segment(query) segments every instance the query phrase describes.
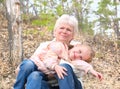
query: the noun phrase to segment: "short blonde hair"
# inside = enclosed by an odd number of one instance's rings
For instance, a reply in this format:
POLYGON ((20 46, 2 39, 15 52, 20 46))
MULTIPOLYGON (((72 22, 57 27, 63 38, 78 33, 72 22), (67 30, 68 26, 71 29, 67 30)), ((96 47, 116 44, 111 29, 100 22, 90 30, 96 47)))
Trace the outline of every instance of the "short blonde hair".
POLYGON ((58 18, 55 24, 54 29, 54 30, 62 23, 66 23, 70 25, 71 26, 73 26, 74 30, 74 32, 77 32, 78 30, 78 21, 75 17, 75 16, 70 15, 66 14, 63 14, 62 16, 58 18))

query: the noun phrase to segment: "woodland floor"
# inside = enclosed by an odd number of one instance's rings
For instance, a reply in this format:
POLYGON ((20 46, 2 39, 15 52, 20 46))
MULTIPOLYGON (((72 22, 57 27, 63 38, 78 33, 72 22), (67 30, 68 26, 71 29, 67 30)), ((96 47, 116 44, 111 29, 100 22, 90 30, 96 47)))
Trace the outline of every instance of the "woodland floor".
MULTIPOLYGON (((96 56, 95 57, 91 63, 93 65, 94 69, 102 73, 104 77, 103 81, 100 81, 96 78, 91 75, 90 74, 83 77, 83 81, 84 89, 120 89, 120 48, 116 48, 116 47, 114 44, 114 42, 112 42, 105 40, 104 41, 99 38, 100 37, 93 39, 92 37, 86 36, 79 36, 81 37, 77 37, 77 41, 78 40, 82 39, 83 42, 85 42, 89 43, 93 47, 96 52, 96 56)), ((8 46, 8 34, 6 29, 0 29, 0 89, 12 89, 12 87, 15 81, 15 76, 16 78, 14 71, 17 66, 18 63, 15 63, 11 65, 8 61, 9 59, 9 54, 8 56, 9 51, 8 46)), ((24 35, 23 33, 23 43, 24 57, 30 57, 34 51, 42 41, 50 40, 52 38, 47 34, 42 35, 41 33, 28 34, 27 31, 24 35)), ((32 31, 34 30, 28 30, 28 32, 32 31)))

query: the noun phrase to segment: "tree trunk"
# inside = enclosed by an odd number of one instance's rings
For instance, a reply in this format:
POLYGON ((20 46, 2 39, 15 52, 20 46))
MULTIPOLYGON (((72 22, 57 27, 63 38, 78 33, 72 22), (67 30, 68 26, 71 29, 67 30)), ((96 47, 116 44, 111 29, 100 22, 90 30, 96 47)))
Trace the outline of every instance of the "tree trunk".
POLYGON ((16 61, 18 62, 22 60, 22 41, 21 34, 22 36, 21 31, 22 33, 21 23, 20 8, 20 4, 19 0, 6 0, 6 10, 7 14, 6 14, 8 22, 8 27, 9 41, 8 40, 9 46, 9 53, 10 53, 9 55, 10 63, 13 63, 13 61, 16 62, 16 61))
MULTIPOLYGON (((116 4, 115 9, 115 15, 114 28, 115 32, 117 36, 117 40, 120 40, 120 36, 119 25, 119 20, 115 20, 119 17, 117 16, 118 14, 118 6, 116 4)), ((114 0, 114 3, 117 3, 117 0, 114 0)))

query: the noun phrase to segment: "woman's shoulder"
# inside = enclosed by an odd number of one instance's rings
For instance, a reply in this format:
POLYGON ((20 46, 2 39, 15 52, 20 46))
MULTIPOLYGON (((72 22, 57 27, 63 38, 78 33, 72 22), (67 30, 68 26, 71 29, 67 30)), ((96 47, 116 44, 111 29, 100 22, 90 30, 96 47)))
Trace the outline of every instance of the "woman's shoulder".
POLYGON ((46 42, 41 42, 40 45, 50 44, 52 41, 44 41, 46 42))
POLYGON ((55 40, 55 39, 48 41, 44 41, 39 44, 45 46, 50 44, 56 41, 55 40))
POLYGON ((64 46, 62 43, 63 42, 54 41, 52 42, 48 45, 48 48, 56 50, 63 50, 64 46))

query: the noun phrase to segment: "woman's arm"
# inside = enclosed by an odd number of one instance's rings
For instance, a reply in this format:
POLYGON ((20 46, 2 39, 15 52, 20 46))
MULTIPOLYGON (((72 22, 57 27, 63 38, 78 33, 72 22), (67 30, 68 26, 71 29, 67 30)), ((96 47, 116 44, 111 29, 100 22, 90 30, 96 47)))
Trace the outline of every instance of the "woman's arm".
POLYGON ((41 58, 40 57, 41 53, 43 53, 43 55, 46 51, 47 46, 52 42, 49 41, 41 43, 39 47, 38 47, 34 53, 30 58, 36 65, 38 67, 38 71, 39 70, 45 73, 48 73, 48 70, 44 64, 41 58))
POLYGON ((62 59, 67 59, 68 55, 67 53, 68 47, 65 47, 67 46, 60 42, 54 42, 50 44, 48 48, 49 48, 49 51, 48 51, 44 61, 46 66, 51 70, 54 70, 57 74, 60 79, 63 79, 65 74, 66 75, 67 75, 66 72, 67 70, 63 67, 59 65, 61 59, 64 58, 62 59))
POLYGON ((67 59, 68 55, 67 52, 68 48, 66 47, 67 46, 62 43, 63 42, 58 42, 57 41, 50 43, 48 46, 48 50, 44 58, 44 62, 47 67, 51 70, 53 70, 54 66, 59 64, 59 61, 62 59, 67 59))

